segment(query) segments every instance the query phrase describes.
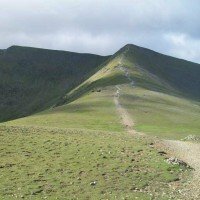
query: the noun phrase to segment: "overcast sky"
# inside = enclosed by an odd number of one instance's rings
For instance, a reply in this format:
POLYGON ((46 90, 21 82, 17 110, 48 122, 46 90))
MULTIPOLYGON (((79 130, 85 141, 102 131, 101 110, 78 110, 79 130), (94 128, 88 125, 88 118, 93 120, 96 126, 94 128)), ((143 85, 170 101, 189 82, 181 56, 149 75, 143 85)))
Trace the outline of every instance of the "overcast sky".
POLYGON ((16 45, 31 46, 44 48, 68 50, 78 52, 90 52, 104 55, 113 53, 126 44, 130 43, 145 47, 170 55, 200 63, 200 0, 0 0, 0 48, 3 49, 15 44, 16 45))

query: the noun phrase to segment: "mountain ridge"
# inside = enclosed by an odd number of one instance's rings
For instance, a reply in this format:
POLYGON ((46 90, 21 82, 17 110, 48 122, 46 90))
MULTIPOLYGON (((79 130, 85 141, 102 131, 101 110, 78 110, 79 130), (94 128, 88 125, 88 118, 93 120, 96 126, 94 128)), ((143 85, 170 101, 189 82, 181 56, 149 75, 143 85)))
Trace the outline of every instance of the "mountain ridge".
POLYGON ((125 48, 129 48, 130 54, 126 56, 129 57, 134 64, 147 70, 157 76, 166 81, 174 87, 179 90, 184 94, 185 93, 190 95, 195 98, 199 99, 200 97, 200 90, 199 92, 200 85, 200 81, 199 77, 200 73, 200 64, 195 63, 181 59, 176 58, 162 54, 145 48, 141 48, 137 46, 133 45, 126 45, 125 48))
POLYGON ((191 63, 200 65, 200 63, 188 60, 183 58, 179 58, 174 56, 163 53, 158 52, 160 51, 152 50, 152 49, 141 46, 140 46, 133 44, 129 43, 125 45, 117 51, 117 52, 124 49, 132 47, 135 48, 139 49, 143 49, 143 50, 151 52, 157 54, 171 58, 172 58, 184 61, 191 63))
POLYGON ((40 50, 44 50, 45 52, 45 50, 54 52, 65 53, 72 53, 79 54, 92 55, 105 57, 108 56, 112 56, 110 55, 104 55, 106 56, 102 55, 93 53, 86 53, 88 52, 84 53, 78 52, 67 50, 55 49, 51 49, 39 47, 26 46, 16 45, 12 45, 7 48, 5 49, 0 49, 0 51, 5 51, 18 48, 31 49, 40 50))
POLYGON ((1 92, 3 95, 0 100, 0 107, 1 113, 12 113, 6 118, 0 116, 0 121, 22 117, 47 109, 53 106, 59 106, 72 101, 87 93, 92 90, 118 84, 124 84, 128 82, 127 78, 119 68, 120 59, 126 73, 130 73, 131 78, 135 81, 136 85, 151 90, 160 91, 171 94, 183 96, 189 98, 200 99, 200 94, 199 90, 200 86, 200 81, 198 77, 200 76, 200 65, 198 64, 164 55, 146 48, 141 47, 131 44, 127 44, 114 54, 110 56, 101 56, 93 54, 68 52, 69 51, 49 50, 30 47, 12 46, 5 50, 0 51, 0 74, 2 78, 0 85, 1 92), (32 91, 39 96, 36 101, 25 97, 32 91), (31 106, 24 113, 19 113, 23 104, 31 106), (16 106, 18 102, 23 102, 17 109, 16 106), (17 95, 17 102, 12 98, 17 95), (37 86, 37 82, 39 82, 40 87, 37 86), (17 114, 13 114, 14 109, 17 114), (16 71, 14 77, 12 74, 16 71), (18 92, 18 86, 20 88, 18 92))
POLYGON ((97 53, 81 52, 72 51, 68 50, 56 49, 51 49, 40 47, 28 46, 16 45, 12 45, 4 49, 0 49, 0 53, 2 50, 3 52, 9 49, 16 48, 27 48, 32 49, 45 50, 59 52, 64 52, 75 53, 82 54, 95 55, 105 57, 110 57, 114 55, 121 50, 122 50, 128 47, 132 47, 140 49, 143 49, 151 52, 154 53, 165 56, 172 58, 173 58, 184 61, 191 63, 200 65, 200 63, 189 60, 182 58, 181 58, 167 54, 159 52, 160 51, 153 50, 149 48, 133 44, 129 43, 128 43, 122 47, 116 52, 115 53, 106 55, 102 55, 97 53))

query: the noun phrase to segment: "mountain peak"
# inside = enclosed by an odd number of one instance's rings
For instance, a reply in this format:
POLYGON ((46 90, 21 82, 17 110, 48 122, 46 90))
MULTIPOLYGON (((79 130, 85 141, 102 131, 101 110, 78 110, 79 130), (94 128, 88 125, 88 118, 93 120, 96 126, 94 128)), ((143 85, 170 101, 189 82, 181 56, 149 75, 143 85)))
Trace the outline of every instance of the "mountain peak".
POLYGON ((123 47, 121 48, 124 49, 142 49, 151 50, 134 44, 129 44, 131 43, 127 44, 123 47))
POLYGON ((118 55, 125 52, 128 53, 129 52, 130 54, 130 51, 132 55, 135 51, 136 52, 144 53, 146 51, 154 52, 152 50, 141 47, 133 44, 127 44, 121 48, 115 55, 118 55))

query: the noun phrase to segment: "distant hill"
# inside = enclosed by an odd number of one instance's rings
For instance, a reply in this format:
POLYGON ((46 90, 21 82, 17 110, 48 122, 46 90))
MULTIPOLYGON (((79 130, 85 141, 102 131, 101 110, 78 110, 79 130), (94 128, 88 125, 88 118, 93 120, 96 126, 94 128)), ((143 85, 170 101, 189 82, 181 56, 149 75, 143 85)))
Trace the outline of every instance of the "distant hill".
POLYGON ((74 87, 78 85, 92 74, 96 72, 98 66, 108 58, 108 56, 101 56, 90 54, 84 54, 62 51, 51 50, 35 48, 15 46, 13 46, 5 50, 0 50, 0 121, 5 121, 7 120, 25 116, 35 113, 48 108, 54 105, 59 97, 69 91, 74 87))

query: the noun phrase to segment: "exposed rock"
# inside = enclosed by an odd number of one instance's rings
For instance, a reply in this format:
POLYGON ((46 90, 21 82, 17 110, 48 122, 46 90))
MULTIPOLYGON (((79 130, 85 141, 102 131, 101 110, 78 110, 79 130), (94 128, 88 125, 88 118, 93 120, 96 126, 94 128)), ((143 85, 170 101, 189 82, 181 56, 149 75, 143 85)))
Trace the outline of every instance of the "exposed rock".
POLYGON ((177 165, 184 166, 185 167, 189 167, 189 165, 183 161, 179 159, 174 157, 169 157, 171 158, 166 159, 166 161, 168 164, 177 165))
POLYGON ((44 191, 41 189, 37 189, 39 190, 34 191, 30 194, 35 195, 36 195, 44 191))
POLYGON ((92 186, 95 186, 97 183, 97 181, 94 181, 90 182, 91 187, 92 186))
POLYGON ((166 155, 167 153, 163 151, 159 151, 158 154, 162 155, 166 155))
POLYGON ((200 141, 200 137, 199 137, 195 135, 189 135, 181 140, 186 141, 200 141))

